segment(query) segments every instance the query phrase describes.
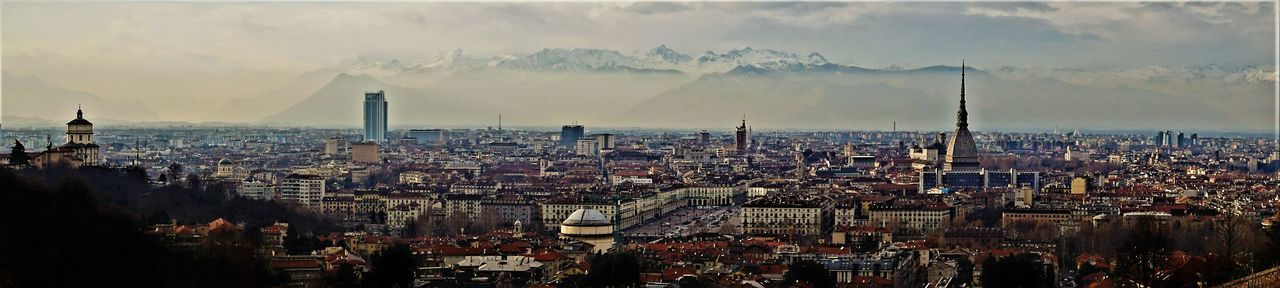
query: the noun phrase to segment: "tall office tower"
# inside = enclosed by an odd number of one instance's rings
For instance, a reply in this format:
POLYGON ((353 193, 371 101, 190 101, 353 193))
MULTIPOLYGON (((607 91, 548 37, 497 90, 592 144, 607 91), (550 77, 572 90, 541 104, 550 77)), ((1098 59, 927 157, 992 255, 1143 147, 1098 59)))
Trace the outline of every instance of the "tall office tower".
POLYGON ((968 128, 967 118, 968 114, 966 108, 965 81, 964 79, 966 66, 962 63, 962 76, 959 111, 957 113, 957 127, 947 146, 947 153, 945 158, 944 167, 944 171, 961 170, 972 170, 980 168, 976 144, 968 128))
POLYGON ((1165 137, 1164 131, 1158 131, 1157 135, 1156 136, 1153 141, 1155 146, 1162 146, 1165 140, 1164 141, 1165 137))
POLYGON ((565 147, 572 148, 576 146, 577 141, 581 139, 584 135, 584 127, 581 125, 563 125, 560 136, 560 146, 565 147))
POLYGON ((369 141, 386 141, 387 117, 388 104, 386 100, 384 91, 380 90, 376 92, 366 92, 364 104, 364 140, 369 141))
POLYGON ((611 150, 616 149, 615 138, 613 134, 604 133, 602 134, 598 134, 596 139, 598 143, 600 150, 611 150))
POLYGON ((1181 147, 1186 147, 1184 133, 1180 131, 1177 135, 1176 140, 1176 147, 1183 148, 1181 147))
POLYGON ((1192 133, 1190 137, 1190 141, 1189 146, 1194 146, 1198 145, 1198 133, 1192 133))
POLYGON ((747 144, 748 146, 747 137, 747 128, 745 122, 745 117, 743 118, 741 126, 737 127, 735 133, 735 149, 738 155, 745 155, 747 151, 747 144))
POLYGON ((705 146, 710 144, 710 133, 706 130, 705 129, 700 132, 699 136, 700 142, 701 145, 705 146))
POLYGON ((1165 137, 1163 145, 1166 146, 1173 146, 1174 144, 1174 134, 1170 131, 1172 130, 1166 130, 1164 133, 1165 137))

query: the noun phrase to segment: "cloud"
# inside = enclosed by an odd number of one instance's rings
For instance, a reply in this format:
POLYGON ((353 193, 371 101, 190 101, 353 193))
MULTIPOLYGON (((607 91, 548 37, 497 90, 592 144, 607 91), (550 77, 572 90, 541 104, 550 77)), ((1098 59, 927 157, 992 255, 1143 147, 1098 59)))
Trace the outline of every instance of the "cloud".
POLYGON ((1059 9, 1042 2, 979 2, 971 4, 975 7, 983 9, 987 9, 1008 12, 1041 12, 1039 13, 1058 11, 1059 9))
POLYGON ((684 2, 639 2, 627 4, 621 8, 624 11, 647 15, 675 13, 694 10, 694 8, 690 3, 684 2))
POLYGON ((750 46, 804 53, 818 52, 833 60, 872 67, 936 65, 966 58, 983 66, 1123 66, 1219 64, 1265 64, 1274 61, 1274 4, 1269 2, 1153 3, 1079 2, 922 3, 866 2, 708 2, 552 3, 23 3, 6 3, 0 33, 6 71, 20 71, 105 96, 130 99, 153 96, 156 109, 182 115, 189 103, 183 98, 225 99, 246 94, 245 90, 270 90, 272 79, 287 79, 302 72, 340 65, 360 56, 411 59, 457 48, 478 55, 529 53, 545 48, 583 47, 642 52, 662 43, 686 53, 750 46), (153 83, 156 79, 171 80, 148 87, 137 83, 153 83), (259 75, 245 83, 238 82, 246 74, 259 75))

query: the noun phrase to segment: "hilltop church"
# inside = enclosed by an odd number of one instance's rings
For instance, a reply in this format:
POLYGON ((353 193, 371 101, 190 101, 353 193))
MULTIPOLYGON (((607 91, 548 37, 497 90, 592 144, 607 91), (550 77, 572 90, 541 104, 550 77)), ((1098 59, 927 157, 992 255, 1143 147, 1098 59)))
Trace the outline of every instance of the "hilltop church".
POLYGON ((93 143, 93 124, 84 118, 82 109, 77 109, 76 118, 67 123, 66 143, 57 147, 47 146, 46 150, 31 157, 32 165, 39 168, 58 163, 66 163, 73 168, 87 165, 91 166, 99 164, 99 145, 93 143))

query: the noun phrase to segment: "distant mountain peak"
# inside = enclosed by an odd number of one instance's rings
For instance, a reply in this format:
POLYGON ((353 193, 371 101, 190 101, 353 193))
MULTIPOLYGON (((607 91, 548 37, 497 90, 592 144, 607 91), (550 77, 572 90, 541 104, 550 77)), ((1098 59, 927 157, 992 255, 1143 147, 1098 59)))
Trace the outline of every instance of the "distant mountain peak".
POLYGON ((829 63, 829 62, 825 57, 820 54, 816 52, 812 52, 814 53, 809 54, 808 58, 810 62, 819 63, 829 63))

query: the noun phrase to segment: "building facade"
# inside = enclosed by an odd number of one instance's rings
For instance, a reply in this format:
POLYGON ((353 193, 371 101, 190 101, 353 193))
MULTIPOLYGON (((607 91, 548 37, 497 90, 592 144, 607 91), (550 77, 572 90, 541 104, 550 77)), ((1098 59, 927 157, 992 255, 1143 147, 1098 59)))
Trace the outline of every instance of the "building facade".
POLYGON ((369 141, 386 141, 388 103, 386 100, 384 91, 380 90, 376 92, 366 92, 364 104, 364 140, 369 141))
POLYGON ((283 200, 296 202, 307 207, 314 209, 318 209, 322 200, 326 193, 326 187, 324 178, 316 175, 292 174, 285 177, 282 181, 280 195, 283 200))

